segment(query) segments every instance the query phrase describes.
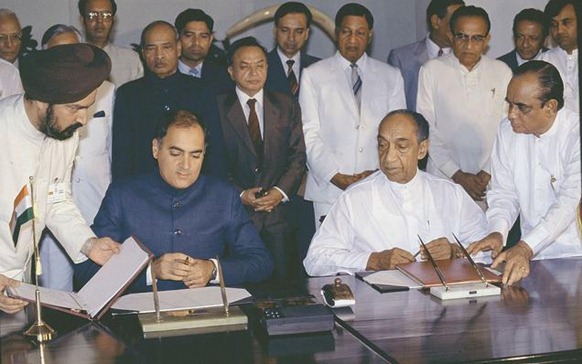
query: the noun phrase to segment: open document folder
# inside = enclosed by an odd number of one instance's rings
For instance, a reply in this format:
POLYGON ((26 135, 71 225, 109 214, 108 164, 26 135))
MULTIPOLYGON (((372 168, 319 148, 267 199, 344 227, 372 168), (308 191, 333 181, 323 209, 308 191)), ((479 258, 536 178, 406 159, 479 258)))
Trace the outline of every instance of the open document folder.
MULTIPOLYGON (((160 311, 193 310, 212 307, 222 307, 223 303, 221 295, 221 290, 219 286, 210 286, 197 288, 166 291, 162 291, 158 292, 160 311)), ((155 312, 154 307, 153 294, 150 292, 129 294, 121 297, 113 304, 112 309, 142 313, 146 313, 155 312)), ((232 305, 236 305, 237 302, 252 297, 250 293, 244 288, 226 288, 227 301, 232 305)))
MULTIPOLYGON (((130 237, 122 244, 120 253, 112 255, 105 265, 101 267, 79 292, 68 292, 40 287, 41 305, 91 319, 100 319, 117 296, 121 294, 144 268, 153 257, 152 253, 144 246, 134 238, 130 237)), ((36 285, 22 283, 17 287, 11 287, 7 288, 8 295, 35 303, 35 295, 36 285)))

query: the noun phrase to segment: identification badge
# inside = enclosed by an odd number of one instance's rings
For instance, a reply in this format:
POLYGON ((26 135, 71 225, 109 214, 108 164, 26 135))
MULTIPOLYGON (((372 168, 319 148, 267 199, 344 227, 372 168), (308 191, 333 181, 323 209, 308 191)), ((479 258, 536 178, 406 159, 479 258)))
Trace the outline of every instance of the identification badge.
POLYGON ((66 190, 65 183, 61 182, 62 183, 56 182, 49 185, 47 199, 47 203, 55 203, 63 201, 66 199, 66 190))

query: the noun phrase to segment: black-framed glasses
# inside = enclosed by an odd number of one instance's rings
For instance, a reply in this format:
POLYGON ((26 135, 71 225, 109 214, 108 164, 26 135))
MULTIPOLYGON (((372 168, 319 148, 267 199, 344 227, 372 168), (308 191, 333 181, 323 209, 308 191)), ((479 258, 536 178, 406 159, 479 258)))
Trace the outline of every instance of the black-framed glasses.
POLYGON ((112 21, 113 17, 113 13, 110 11, 91 11, 86 14, 87 19, 91 21, 95 21, 99 18, 104 22, 108 22, 112 21))
POLYGON ((455 40, 463 43, 467 43, 470 41, 473 43, 483 43, 485 40, 487 36, 485 35, 474 35, 470 36, 466 34, 462 33, 455 33, 454 36, 455 40))
POLYGON ((9 40, 12 42, 17 42, 21 41, 22 36, 22 32, 15 32, 17 33, 5 34, 0 34, 0 43, 5 43, 9 40))

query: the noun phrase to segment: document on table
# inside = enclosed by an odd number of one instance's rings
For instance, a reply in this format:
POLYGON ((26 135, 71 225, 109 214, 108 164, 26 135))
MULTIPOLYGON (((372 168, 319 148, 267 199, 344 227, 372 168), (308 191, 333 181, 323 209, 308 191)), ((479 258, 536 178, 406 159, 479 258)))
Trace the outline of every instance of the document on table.
MULTIPOLYGON (((221 306, 223 305, 219 286, 209 286, 209 287, 164 291, 158 292, 160 307, 160 311, 189 310, 221 306)), ((149 292, 130 294, 121 297, 113 304, 112 308, 122 310, 143 313, 154 312, 153 293, 149 292)), ((240 288, 226 288, 228 302, 232 305, 241 300, 252 296, 246 289, 240 288)))
POLYGON ((378 285, 399 286, 413 288, 422 288, 422 286, 417 282, 408 277, 400 271, 396 270, 384 270, 382 271, 378 271, 363 277, 363 280, 371 285, 373 284, 378 285))

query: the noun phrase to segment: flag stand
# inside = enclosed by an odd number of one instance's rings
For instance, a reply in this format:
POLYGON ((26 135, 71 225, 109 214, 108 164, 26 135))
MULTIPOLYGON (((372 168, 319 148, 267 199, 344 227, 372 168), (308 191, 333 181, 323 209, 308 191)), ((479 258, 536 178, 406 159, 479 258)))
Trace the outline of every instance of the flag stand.
POLYGON ((33 208, 33 220, 32 224, 33 232, 33 239, 35 258, 35 281, 36 285, 35 296, 35 306, 36 320, 29 329, 24 332, 24 335, 34 337, 40 343, 42 343, 50 341, 56 332, 47 324, 42 320, 42 316, 39 285, 39 277, 42 273, 42 269, 35 226, 37 213, 36 212, 36 203, 33 190, 33 177, 29 176, 31 190, 30 191, 33 208))

